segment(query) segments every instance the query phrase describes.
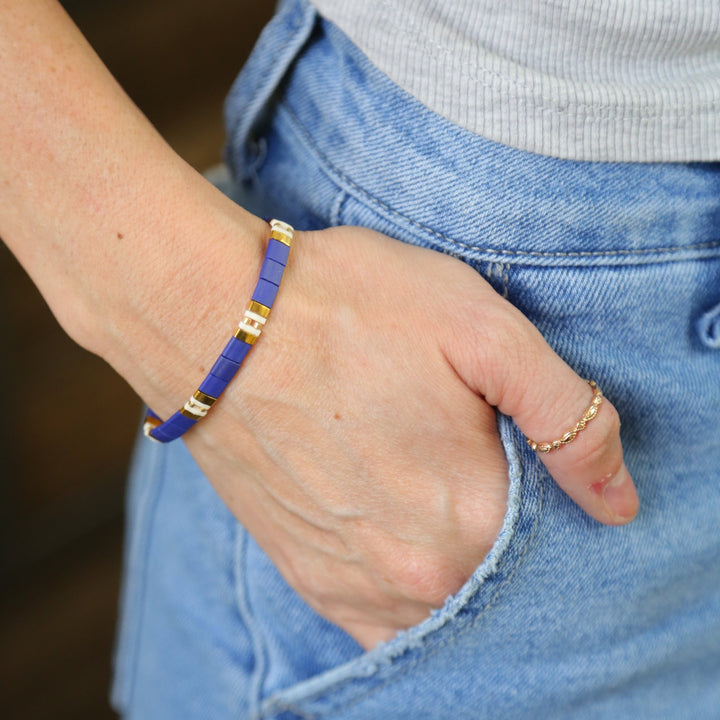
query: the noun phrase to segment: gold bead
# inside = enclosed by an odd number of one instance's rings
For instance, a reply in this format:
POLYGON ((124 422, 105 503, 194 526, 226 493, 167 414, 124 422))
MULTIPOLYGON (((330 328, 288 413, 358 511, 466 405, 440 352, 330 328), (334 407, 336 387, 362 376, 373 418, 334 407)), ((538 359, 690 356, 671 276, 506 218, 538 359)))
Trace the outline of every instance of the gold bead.
POLYGON ((270 308, 256 301, 252 300, 246 309, 250 311, 267 319, 270 313, 270 308))
POLYGON ((191 412, 185 407, 184 407, 180 409, 180 413, 185 416, 196 421, 200 419, 201 419, 202 416, 191 412))
POLYGON ((193 394, 193 398, 199 402, 209 406, 212 406, 216 402, 217 398, 208 395, 198 390, 193 394))
POLYGON ((152 429, 157 427, 163 423, 159 418, 147 415, 144 422, 144 426, 146 426, 152 429))
POLYGON ((250 345, 254 345, 257 340, 258 336, 252 334, 248 332, 240 327, 238 327, 234 333, 234 337, 241 341, 246 343, 250 345))
POLYGON ((270 235, 271 238, 276 240, 288 246, 292 245, 291 244, 291 237, 284 232, 280 230, 272 229, 270 235))

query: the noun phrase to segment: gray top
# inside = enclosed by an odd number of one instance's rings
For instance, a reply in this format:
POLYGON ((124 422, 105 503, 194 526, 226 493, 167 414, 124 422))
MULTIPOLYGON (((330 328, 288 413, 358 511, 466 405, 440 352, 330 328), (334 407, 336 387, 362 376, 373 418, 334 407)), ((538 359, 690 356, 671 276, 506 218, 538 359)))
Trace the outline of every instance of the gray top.
POLYGON ((570 159, 601 161, 669 161, 720 160, 720 0, 441 0, 311 0, 323 15, 337 24, 380 70, 435 112, 473 132, 523 150, 570 159))

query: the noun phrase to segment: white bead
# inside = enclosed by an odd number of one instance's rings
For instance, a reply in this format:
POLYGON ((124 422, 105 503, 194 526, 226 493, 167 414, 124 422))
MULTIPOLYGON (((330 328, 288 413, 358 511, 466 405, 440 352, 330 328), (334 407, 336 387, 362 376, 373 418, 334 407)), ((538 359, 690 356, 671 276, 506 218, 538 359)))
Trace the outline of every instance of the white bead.
POLYGON ((273 230, 277 230, 281 232, 287 236, 291 238, 294 231, 293 227, 287 223, 284 222, 277 219, 270 219, 270 225, 273 230))
POLYGON ((190 397, 188 402, 194 407, 196 407, 207 412, 211 407, 211 405, 202 402, 193 396, 190 397))
POLYGON ((161 442, 155 438, 150 434, 152 430, 157 426, 150 421, 146 421, 143 426, 143 432, 145 436, 153 442, 161 444, 161 442))
POLYGON ((244 320, 240 323, 239 328, 245 331, 249 334, 259 337, 261 333, 260 329, 256 328, 250 324, 245 322, 245 318, 242 319, 244 320))
POLYGON ((185 405, 184 409, 193 414, 201 418, 206 416, 210 406, 207 405, 198 401, 192 396, 185 405))
POLYGON ((245 317, 249 319, 262 325, 266 324, 266 318, 249 310, 245 310, 245 317))

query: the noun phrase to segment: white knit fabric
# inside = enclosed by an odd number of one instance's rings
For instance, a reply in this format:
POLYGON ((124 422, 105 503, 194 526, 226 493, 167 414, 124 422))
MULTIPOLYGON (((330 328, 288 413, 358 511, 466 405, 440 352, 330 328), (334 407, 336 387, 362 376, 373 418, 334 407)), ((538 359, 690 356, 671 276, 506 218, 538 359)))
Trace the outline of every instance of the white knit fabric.
POLYGON ((322 15, 336 23, 379 69, 429 108, 472 132, 523 150, 570 159, 601 161, 669 161, 720 160, 720 0, 312 0, 322 15))

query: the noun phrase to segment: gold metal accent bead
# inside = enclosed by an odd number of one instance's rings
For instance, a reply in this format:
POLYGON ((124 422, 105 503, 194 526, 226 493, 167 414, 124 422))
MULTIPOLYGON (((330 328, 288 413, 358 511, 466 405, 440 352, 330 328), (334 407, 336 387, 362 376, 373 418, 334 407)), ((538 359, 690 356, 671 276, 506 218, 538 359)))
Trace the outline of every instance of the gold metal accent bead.
POLYGON ((155 438, 150 433, 156 428, 162 424, 162 421, 158 418, 148 415, 147 414, 143 426, 143 433, 146 437, 154 442, 159 443, 160 441, 155 438))
POLYGON ((272 229, 270 235, 271 238, 283 243, 288 246, 292 245, 291 244, 291 236, 280 230, 272 229))
POLYGON ((199 402, 209 406, 212 406, 216 402, 217 398, 208 395, 198 390, 193 394, 193 398, 199 402))
POLYGON ((267 319, 270 314, 270 308, 256 301, 251 300, 246 309, 267 319))
POLYGON ((239 327, 235 330, 234 336, 235 338, 250 345, 254 345, 258 338, 258 336, 251 334, 239 327))
POLYGON ((201 419, 205 416, 203 415, 192 412, 185 406, 180 409, 180 413, 185 416, 196 421, 201 419))
POLYGON ((153 429, 159 426, 163 422, 160 419, 149 415, 147 415, 144 422, 144 426, 148 426, 153 429))
POLYGON ((594 381, 590 380, 588 383, 593 391, 593 397, 591 402, 585 410, 581 419, 558 439, 547 442, 536 442, 527 437, 527 442, 533 451, 545 454, 557 449, 574 441, 580 432, 585 430, 590 421, 596 417, 603 398, 602 392, 594 381))

